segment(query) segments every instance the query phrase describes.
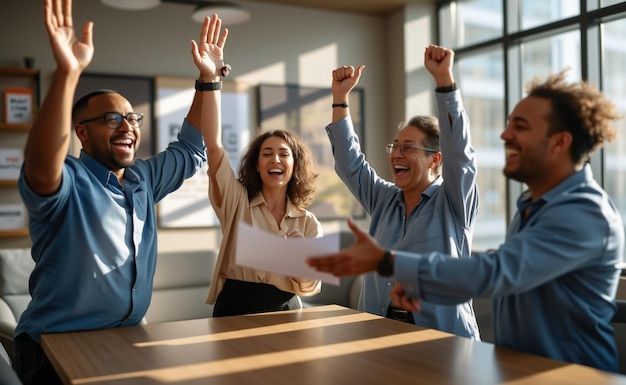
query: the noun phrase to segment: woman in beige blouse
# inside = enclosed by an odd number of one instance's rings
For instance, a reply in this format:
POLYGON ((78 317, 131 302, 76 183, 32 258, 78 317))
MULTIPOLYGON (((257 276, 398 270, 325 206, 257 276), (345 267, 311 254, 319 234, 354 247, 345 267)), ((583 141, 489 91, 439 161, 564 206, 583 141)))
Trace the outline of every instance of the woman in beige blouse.
POLYGON ((221 30, 221 21, 216 14, 204 21, 199 43, 192 41, 192 55, 201 74, 196 89, 202 93, 202 119, 201 128, 207 148, 209 185, 209 198, 220 222, 223 237, 207 300, 209 304, 215 304, 213 316, 224 316, 283 310, 302 306, 297 295, 306 296, 318 293, 322 287, 320 281, 286 276, 236 265, 234 260, 238 221, 243 221, 253 226, 284 237, 322 237, 321 222, 305 208, 312 202, 317 175, 314 171, 310 152, 299 138, 291 132, 280 130, 263 133, 252 142, 242 159, 238 179, 234 173, 221 141, 221 77, 227 74, 223 59, 223 49, 228 33, 227 29, 221 30))

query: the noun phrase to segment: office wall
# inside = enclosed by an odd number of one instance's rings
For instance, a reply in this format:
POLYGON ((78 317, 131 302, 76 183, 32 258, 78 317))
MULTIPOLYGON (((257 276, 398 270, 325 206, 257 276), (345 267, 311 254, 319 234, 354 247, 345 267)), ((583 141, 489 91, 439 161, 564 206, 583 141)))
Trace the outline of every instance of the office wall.
MULTIPOLYGON (((432 108, 432 84, 421 79, 424 84, 406 85, 407 79, 420 71, 405 58, 406 46, 416 47, 418 67, 421 59, 422 47, 433 38, 431 25, 434 5, 412 5, 405 10, 383 17, 316 10, 300 7, 261 4, 253 1, 236 1, 252 12, 252 17, 247 23, 230 27, 225 60, 233 66, 232 78, 245 82, 253 87, 259 83, 292 84, 320 87, 330 87, 330 71, 337 66, 367 64, 360 85, 365 91, 365 151, 368 159, 384 176, 389 177, 387 156, 382 145, 395 137, 395 123, 414 113, 430 113, 432 108), (417 26, 422 30, 407 37, 408 26, 417 26)), ((122 11, 103 6, 99 0, 74 0, 74 21, 77 32, 88 19, 94 22, 95 56, 87 72, 148 76, 179 76, 195 78, 197 74, 190 55, 190 39, 197 39, 201 25, 191 20, 192 6, 164 3, 154 9, 143 11, 122 11)), ((2 1, 0 8, 3 21, 0 25, 0 66, 20 66, 24 55, 36 56, 35 66, 41 69, 41 88, 44 96, 55 66, 43 22, 43 0, 38 0, 2 1)), ((193 250, 217 247, 220 238, 219 229, 160 229, 159 248, 164 251, 183 249, 193 250)), ((324 223, 327 233, 345 227, 343 220, 324 223)), ((0 247, 26 246, 23 241, 0 239, 0 247)), ((254 101, 251 97, 251 130, 255 125, 254 101)))

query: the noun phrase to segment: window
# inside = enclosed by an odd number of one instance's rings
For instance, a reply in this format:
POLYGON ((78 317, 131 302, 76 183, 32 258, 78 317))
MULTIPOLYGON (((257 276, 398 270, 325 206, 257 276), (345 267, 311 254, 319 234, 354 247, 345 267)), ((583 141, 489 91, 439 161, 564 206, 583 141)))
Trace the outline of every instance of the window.
MULTIPOLYGON (((501 170, 504 163, 503 145, 499 136, 506 124, 506 118, 512 107, 525 95, 525 85, 535 77, 543 78, 569 67, 568 76, 571 80, 586 79, 597 84, 600 89, 617 104, 621 114, 626 117, 626 49, 622 39, 626 34, 626 2, 611 0, 447 0, 438 4, 438 19, 439 43, 456 51, 455 74, 463 91, 464 103, 470 119, 473 144, 479 155, 479 167, 478 182, 481 195, 481 203, 474 233, 473 247, 475 251, 498 247, 504 240, 506 226, 516 209, 515 202, 519 193, 525 186, 505 179, 501 170)), ((626 121, 620 121, 616 129, 621 133, 616 140, 594 155, 591 161, 595 176, 615 202, 626 219, 626 133, 626 121)))

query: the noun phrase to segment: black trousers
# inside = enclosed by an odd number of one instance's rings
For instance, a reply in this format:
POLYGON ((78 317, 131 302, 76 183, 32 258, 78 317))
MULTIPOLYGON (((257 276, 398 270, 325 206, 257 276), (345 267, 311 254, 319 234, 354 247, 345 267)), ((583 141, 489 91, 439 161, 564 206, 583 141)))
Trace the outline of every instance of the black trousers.
POLYGON ((415 323, 412 312, 399 308, 395 307, 390 304, 388 307, 386 317, 392 319, 412 324, 416 324, 415 323))
POLYGON ((236 315, 250 314, 276 311, 289 310, 288 302, 295 296, 295 294, 281 290, 272 285, 263 283, 227 279, 223 288, 216 301, 213 312, 213 317, 218 317, 236 315))
POLYGON ((27 333, 23 333, 13 339, 13 368, 24 385, 63 385, 52 365, 46 356, 40 344, 35 341, 27 333))

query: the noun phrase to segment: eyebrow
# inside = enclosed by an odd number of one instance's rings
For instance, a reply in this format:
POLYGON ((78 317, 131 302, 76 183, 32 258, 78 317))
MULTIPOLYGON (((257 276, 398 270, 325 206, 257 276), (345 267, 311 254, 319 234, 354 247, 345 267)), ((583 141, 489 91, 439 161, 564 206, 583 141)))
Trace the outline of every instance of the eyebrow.
POLYGON ((525 118, 517 116, 509 116, 508 118, 509 122, 524 123, 528 124, 530 122, 525 118))
MULTIPOLYGON (((280 151, 291 151, 291 148, 287 146, 283 147, 279 147, 277 150, 280 151)), ((262 150, 260 151, 264 151, 268 150, 271 151, 275 150, 273 147, 265 147, 260 149, 262 150)))

